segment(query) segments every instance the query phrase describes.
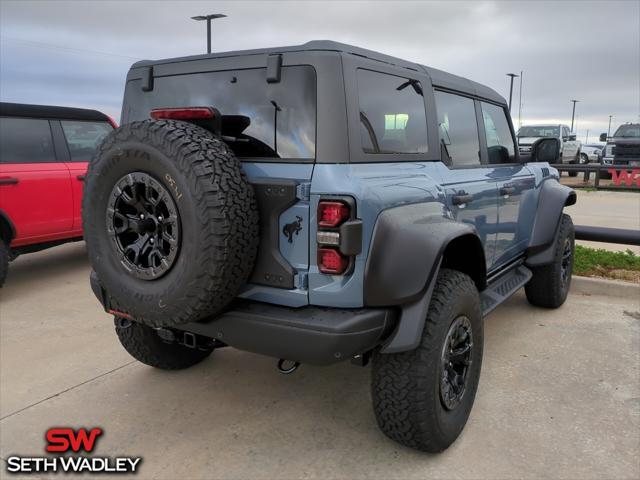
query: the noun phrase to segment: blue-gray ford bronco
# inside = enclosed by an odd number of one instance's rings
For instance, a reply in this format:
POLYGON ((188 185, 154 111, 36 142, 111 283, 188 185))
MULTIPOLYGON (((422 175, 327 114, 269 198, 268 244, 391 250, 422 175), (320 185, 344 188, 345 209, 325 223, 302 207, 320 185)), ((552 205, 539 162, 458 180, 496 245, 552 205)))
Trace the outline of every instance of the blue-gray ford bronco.
POLYGON ((92 266, 91 287, 107 312, 114 316, 117 336, 126 350, 140 362, 162 369, 182 369, 200 362, 218 348, 228 346, 277 358, 280 371, 288 374, 301 364, 325 365, 348 360, 361 365, 372 364, 371 396, 377 421, 384 434, 406 446, 434 453, 445 449, 460 435, 472 407, 481 371, 484 317, 523 286, 530 304, 554 309, 564 303, 570 286, 574 246, 573 224, 563 208, 576 202, 575 192, 558 182, 558 172, 548 165, 560 156, 557 138, 540 139, 527 158, 520 157, 505 98, 483 85, 432 68, 351 46, 328 41, 313 41, 300 46, 212 54, 135 63, 127 75, 120 127, 106 138, 89 166, 83 203, 84 230, 92 266))

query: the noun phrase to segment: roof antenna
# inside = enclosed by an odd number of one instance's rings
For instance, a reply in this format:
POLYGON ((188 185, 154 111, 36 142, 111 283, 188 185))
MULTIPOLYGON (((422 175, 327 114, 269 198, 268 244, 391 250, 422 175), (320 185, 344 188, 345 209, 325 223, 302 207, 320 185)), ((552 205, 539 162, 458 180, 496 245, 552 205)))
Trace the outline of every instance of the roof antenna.
POLYGON ((212 39, 211 30, 211 20, 228 17, 223 14, 211 14, 207 15, 203 15, 191 17, 194 20, 198 21, 202 21, 207 20, 207 53, 210 54, 211 52, 211 37, 212 39))

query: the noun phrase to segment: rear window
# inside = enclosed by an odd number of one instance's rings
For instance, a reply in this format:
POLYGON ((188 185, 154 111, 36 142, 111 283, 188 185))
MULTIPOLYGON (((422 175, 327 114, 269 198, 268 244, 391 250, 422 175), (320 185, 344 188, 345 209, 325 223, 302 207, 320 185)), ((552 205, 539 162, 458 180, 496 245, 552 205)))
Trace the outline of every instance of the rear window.
POLYGON ((61 123, 69 149, 71 161, 78 162, 88 162, 95 152, 98 146, 102 141, 113 129, 109 123, 105 122, 75 121, 70 121, 62 120, 61 123))
POLYGON ((149 117, 149 113, 153 108, 196 106, 213 106, 222 114, 222 134, 237 140, 226 140, 239 158, 314 159, 316 154, 316 71, 310 66, 291 66, 282 68, 281 81, 277 83, 266 83, 266 68, 202 73, 154 78, 154 91, 129 93, 125 100, 126 121, 141 120, 149 117))
POLYGON ((0 163, 40 163, 56 161, 49 121, 44 119, 0 117, 0 163))

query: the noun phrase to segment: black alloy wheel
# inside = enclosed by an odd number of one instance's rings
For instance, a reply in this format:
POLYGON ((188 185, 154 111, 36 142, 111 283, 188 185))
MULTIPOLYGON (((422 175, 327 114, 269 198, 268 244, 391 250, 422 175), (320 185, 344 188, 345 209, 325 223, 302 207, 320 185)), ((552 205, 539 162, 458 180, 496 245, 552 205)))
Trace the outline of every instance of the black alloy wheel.
POLYGON ((132 276, 145 280, 153 280, 161 277, 171 269, 178 255, 181 241, 179 212, 169 191, 162 183, 147 173, 136 171, 123 176, 113 187, 107 206, 107 230, 121 263, 132 276))
POLYGON ((456 318, 452 323, 447 334, 443 347, 441 357, 441 365, 440 398, 443 405, 447 410, 453 410, 459 405, 465 393, 468 374, 472 360, 473 337, 472 333, 471 322, 466 316, 463 315, 456 318))

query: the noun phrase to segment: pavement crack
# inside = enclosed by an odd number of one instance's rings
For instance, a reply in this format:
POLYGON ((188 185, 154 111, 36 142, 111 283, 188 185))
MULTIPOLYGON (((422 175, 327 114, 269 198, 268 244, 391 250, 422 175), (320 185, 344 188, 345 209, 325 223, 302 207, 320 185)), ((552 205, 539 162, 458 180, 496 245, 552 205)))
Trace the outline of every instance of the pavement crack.
POLYGON ((132 361, 84 381, 52 395, 31 404, 11 413, 4 416, 0 418, 0 422, 8 418, 16 415, 24 411, 41 404, 51 399, 59 396, 70 391, 87 384, 102 377, 106 376, 130 365, 137 362, 136 360, 132 360, 132 361))

